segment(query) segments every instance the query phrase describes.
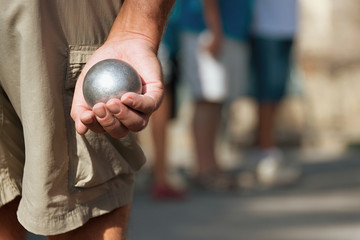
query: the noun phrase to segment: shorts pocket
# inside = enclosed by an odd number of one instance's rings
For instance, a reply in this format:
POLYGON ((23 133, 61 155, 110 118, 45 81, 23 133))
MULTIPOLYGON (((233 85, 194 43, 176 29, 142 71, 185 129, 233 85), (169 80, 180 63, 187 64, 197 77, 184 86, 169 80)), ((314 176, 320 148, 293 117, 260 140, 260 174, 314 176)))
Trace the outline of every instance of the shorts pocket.
POLYGON ((69 187, 75 190, 79 188, 87 188, 97 186, 103 184, 112 179, 122 174, 129 174, 139 169, 143 164, 145 159, 142 151, 136 142, 135 135, 131 134, 124 138, 120 139, 115 139, 106 134, 99 134, 89 131, 84 135, 77 134, 75 128, 74 123, 70 115, 71 105, 76 82, 86 62, 92 54, 100 46, 95 45, 91 46, 69 46, 69 58, 67 72, 64 87, 64 106, 66 113, 66 119, 68 139, 69 159, 69 187))
POLYGON ((66 78, 65 83, 65 90, 74 90, 76 82, 84 66, 90 57, 101 45, 70 45, 68 49, 68 62, 66 78))

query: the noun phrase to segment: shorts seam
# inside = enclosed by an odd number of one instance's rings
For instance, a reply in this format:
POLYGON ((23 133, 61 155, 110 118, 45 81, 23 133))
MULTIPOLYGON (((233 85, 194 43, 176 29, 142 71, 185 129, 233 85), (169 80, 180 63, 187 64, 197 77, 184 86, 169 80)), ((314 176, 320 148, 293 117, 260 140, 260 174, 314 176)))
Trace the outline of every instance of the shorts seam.
POLYGON ((20 196, 21 195, 19 190, 16 186, 12 181, 9 173, 9 169, 8 168, 4 168, 2 174, 0 175, 3 175, 1 179, 1 184, 2 186, 0 191, 1 191, 0 195, 3 196, 8 196, 9 194, 9 192, 11 192, 11 196, 6 198, 7 199, 0 199, 0 206, 2 206, 8 203, 13 200, 16 196, 20 196))
MULTIPOLYGON (((5 199, 0 198, 0 206, 4 205, 9 202, 17 196, 20 195, 20 192, 16 185, 12 182, 10 175, 6 157, 4 155, 2 160, 1 158, 0 161, 4 161, 6 167, 3 168, 1 175, 1 184, 2 186, 0 190, 1 191, 0 196, 4 196, 8 195, 8 191, 10 191, 12 196, 9 198, 5 197, 5 199)), ((3 97, 0 97, 0 137, 2 137, 4 133, 4 102, 3 97)), ((2 95, 4 94, 4 90, 0 87, 0 94, 2 95)))

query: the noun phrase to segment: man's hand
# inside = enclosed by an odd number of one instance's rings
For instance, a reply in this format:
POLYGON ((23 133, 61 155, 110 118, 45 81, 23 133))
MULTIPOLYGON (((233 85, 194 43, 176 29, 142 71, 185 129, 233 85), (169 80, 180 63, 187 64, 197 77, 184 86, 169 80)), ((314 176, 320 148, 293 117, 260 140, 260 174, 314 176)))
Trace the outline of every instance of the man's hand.
POLYGON ((162 76, 160 64, 157 58, 157 51, 165 26, 168 15, 175 0, 126 0, 123 4, 116 18, 105 43, 91 57, 85 66, 76 84, 73 102, 71 111, 71 115, 75 122, 76 131, 80 134, 85 134, 89 129, 97 133, 104 133, 106 132, 115 138, 120 138, 125 136, 131 131, 136 132, 145 128, 148 123, 150 115, 159 107, 163 96, 163 89, 162 76), (130 93, 126 93, 119 99, 111 99, 106 103, 98 103, 91 109, 86 103, 84 99, 82 89, 84 77, 91 66, 102 60, 111 58, 122 60, 133 66, 140 76, 142 80, 142 94, 130 93))
POLYGON ((94 53, 85 66, 76 84, 73 102, 71 111, 71 115, 75 122, 76 131, 80 134, 85 134, 89 129, 97 133, 107 133, 116 138, 120 138, 126 136, 130 131, 137 132, 145 128, 148 123, 150 115, 157 109, 161 102, 163 95, 163 86, 162 81, 161 68, 152 43, 142 36, 135 33, 124 33, 124 37, 106 41, 103 46, 94 53), (119 59, 128 63, 134 67, 142 79, 142 94, 138 94, 130 92, 125 94, 119 99, 111 99, 106 103, 98 103, 91 109, 84 100, 82 88, 84 77, 91 66, 100 61, 109 58, 119 59))

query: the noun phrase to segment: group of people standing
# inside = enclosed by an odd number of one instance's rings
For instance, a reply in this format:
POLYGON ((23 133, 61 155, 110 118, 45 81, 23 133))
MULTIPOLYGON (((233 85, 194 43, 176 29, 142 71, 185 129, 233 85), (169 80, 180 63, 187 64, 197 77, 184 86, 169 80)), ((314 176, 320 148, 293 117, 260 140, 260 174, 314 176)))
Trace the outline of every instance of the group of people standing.
POLYGON ((179 0, 175 5, 159 52, 160 60, 163 67, 165 82, 168 89, 165 94, 165 100, 161 108, 153 116, 153 134, 155 138, 154 181, 152 192, 153 196, 158 199, 184 198, 184 192, 172 188, 166 178, 166 124, 171 118, 171 99, 174 93, 174 79, 182 81, 187 85, 194 103, 194 112, 192 126, 196 155, 197 170, 193 180, 196 185, 202 188, 219 191, 236 188, 236 181, 222 170, 216 157, 216 140, 222 117, 224 104, 245 95, 252 97, 257 102, 257 131, 254 146, 255 152, 253 161, 257 166, 255 170, 257 178, 262 185, 273 186, 285 184, 292 182, 299 177, 299 171, 286 166, 284 157, 276 142, 274 129, 277 109, 285 96, 287 83, 289 79, 292 59, 292 47, 296 36, 298 15, 296 0, 179 0))

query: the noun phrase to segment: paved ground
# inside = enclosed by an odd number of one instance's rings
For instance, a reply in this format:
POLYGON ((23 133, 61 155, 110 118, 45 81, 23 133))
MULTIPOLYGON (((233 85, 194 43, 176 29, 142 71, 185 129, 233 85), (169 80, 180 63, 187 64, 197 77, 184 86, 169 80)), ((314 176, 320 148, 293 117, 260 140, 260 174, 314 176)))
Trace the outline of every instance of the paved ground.
POLYGON ((152 201, 146 193, 139 191, 136 194, 128 235, 130 240, 217 240, 221 239, 228 240, 250 239, 273 240, 292 240, 296 239, 307 240, 350 240, 360 239, 360 154, 353 153, 335 159, 314 163, 303 163, 303 176, 301 180, 296 186, 286 189, 261 190, 257 189, 236 191, 235 193, 220 194, 205 192, 192 192, 188 201, 173 203, 160 203, 152 201))

